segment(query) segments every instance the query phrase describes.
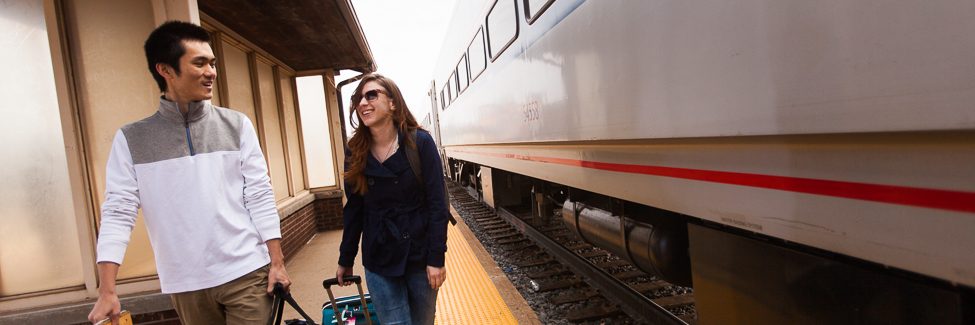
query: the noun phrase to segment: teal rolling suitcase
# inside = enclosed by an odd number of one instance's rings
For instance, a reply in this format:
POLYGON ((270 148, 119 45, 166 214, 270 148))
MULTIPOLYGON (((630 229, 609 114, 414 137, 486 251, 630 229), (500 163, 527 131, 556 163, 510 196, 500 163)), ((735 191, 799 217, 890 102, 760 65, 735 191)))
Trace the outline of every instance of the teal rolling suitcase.
POLYGON ((333 324, 341 325, 354 324, 380 325, 379 321, 372 304, 370 295, 363 292, 360 276, 350 276, 344 278, 344 282, 353 282, 358 286, 359 295, 335 298, 331 290, 331 286, 338 284, 337 278, 328 279, 323 281, 323 285, 329 296, 329 302, 325 303, 322 308, 324 325, 333 324))

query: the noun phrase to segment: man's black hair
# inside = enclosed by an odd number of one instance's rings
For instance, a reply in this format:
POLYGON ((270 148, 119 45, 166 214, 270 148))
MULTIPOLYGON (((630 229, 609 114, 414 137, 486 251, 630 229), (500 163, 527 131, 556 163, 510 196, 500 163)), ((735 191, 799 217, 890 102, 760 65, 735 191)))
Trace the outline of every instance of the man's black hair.
POLYGON ((178 75, 180 72, 180 67, 179 60, 187 51, 182 41, 189 40, 207 42, 211 41, 210 34, 200 26, 190 23, 178 21, 168 21, 155 29, 149 36, 145 43, 144 48, 148 63, 148 67, 162 92, 167 91, 167 85, 164 77, 160 75, 156 69, 156 63, 163 63, 172 67, 178 75))

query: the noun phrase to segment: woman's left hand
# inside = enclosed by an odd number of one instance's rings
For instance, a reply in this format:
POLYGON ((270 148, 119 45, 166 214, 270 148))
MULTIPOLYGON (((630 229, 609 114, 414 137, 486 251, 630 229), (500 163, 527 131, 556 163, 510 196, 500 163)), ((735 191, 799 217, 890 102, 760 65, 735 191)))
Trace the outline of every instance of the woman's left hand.
POLYGON ((442 286, 445 281, 446 277, 446 267, 439 267, 427 266, 427 272, 428 280, 430 284, 432 289, 437 290, 442 286))

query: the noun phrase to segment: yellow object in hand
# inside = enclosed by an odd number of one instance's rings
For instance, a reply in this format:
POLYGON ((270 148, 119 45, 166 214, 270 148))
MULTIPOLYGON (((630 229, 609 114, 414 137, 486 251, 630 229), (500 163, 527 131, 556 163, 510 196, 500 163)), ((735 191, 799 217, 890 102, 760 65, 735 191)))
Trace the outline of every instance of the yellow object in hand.
MULTIPOLYGON (((119 321, 119 325, 132 325, 133 323, 131 316, 129 312, 124 310, 120 312, 119 321)), ((94 324, 95 325, 111 325, 111 318, 106 318, 94 324)))

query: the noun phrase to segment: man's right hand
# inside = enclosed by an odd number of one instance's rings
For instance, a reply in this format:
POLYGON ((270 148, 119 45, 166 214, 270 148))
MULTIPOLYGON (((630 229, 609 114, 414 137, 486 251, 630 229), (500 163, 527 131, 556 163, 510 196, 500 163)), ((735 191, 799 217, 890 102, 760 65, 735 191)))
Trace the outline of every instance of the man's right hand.
POLYGON ((336 277, 338 281, 338 285, 341 286, 346 286, 351 284, 353 284, 348 282, 344 282, 344 277, 351 276, 353 275, 353 268, 351 267, 346 267, 339 265, 337 268, 336 273, 336 277))
POLYGON ((118 325, 121 311, 120 304, 117 295, 113 293, 114 294, 100 294, 98 299, 92 310, 88 316, 88 320, 94 323, 96 323, 106 318, 110 318, 113 325, 118 325))
POLYGON ((98 299, 88 317, 89 322, 96 323, 110 317, 112 325, 118 325, 121 311, 120 303, 115 290, 115 281, 118 273, 119 265, 111 262, 99 262, 98 268, 100 284, 98 289, 99 295, 98 299))

